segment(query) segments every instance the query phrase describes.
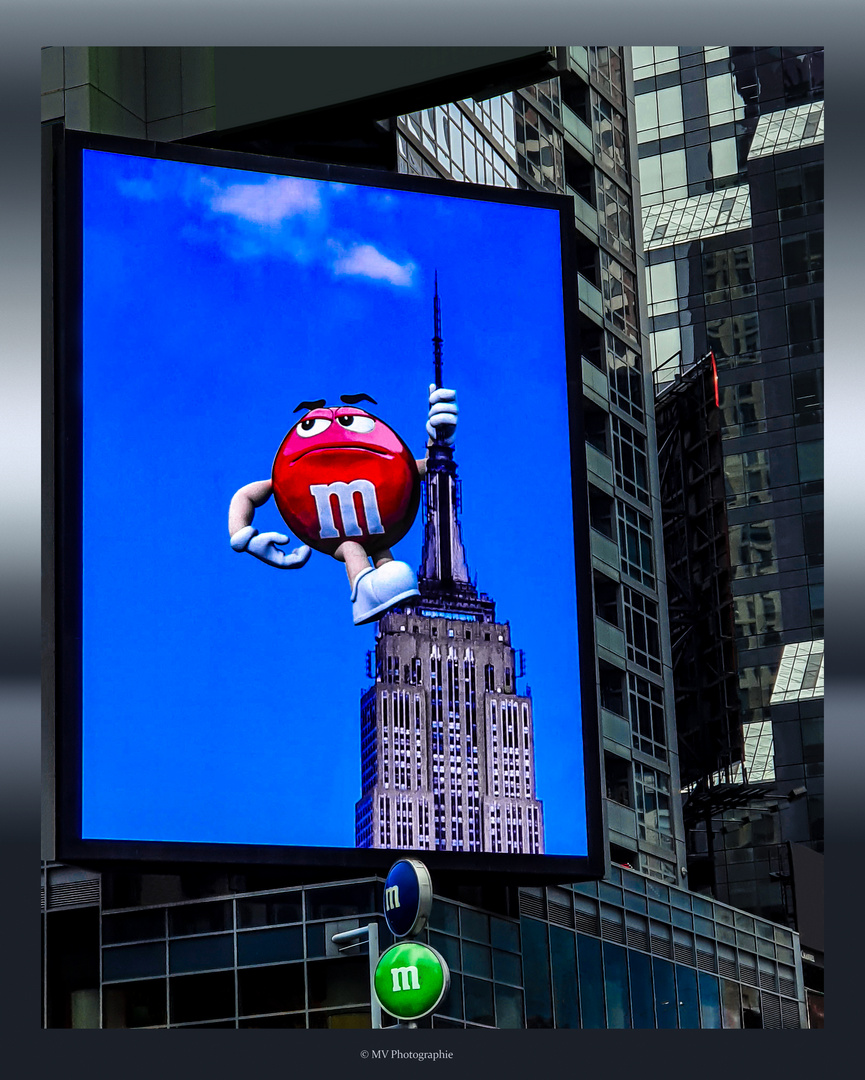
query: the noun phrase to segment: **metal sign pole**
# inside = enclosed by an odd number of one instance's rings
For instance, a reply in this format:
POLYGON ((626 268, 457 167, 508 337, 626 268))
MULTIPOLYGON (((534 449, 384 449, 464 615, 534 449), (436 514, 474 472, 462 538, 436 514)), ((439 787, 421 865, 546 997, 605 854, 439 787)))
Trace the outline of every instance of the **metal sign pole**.
POLYGON ((372 922, 367 925, 332 935, 331 940, 338 945, 343 942, 349 942, 344 948, 350 948, 360 944, 364 941, 368 941, 369 947, 369 970, 371 1013, 371 1029, 381 1029, 381 1006, 375 991, 374 977, 379 958, 379 930, 376 922, 372 922))

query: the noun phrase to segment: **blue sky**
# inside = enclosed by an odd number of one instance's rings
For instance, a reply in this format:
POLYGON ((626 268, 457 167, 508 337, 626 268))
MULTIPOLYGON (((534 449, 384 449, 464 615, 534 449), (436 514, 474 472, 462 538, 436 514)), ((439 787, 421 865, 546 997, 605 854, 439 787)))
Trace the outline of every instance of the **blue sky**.
MULTIPOLYGON (((359 704, 374 628, 353 626, 344 568, 319 552, 300 571, 277 571, 228 547, 227 509, 235 490, 267 476, 298 401, 365 391, 377 400, 376 412, 422 457, 431 361, 433 274, 438 271, 444 339, 444 385, 456 388, 461 409, 456 454, 463 486, 463 532, 470 568, 511 626, 513 646, 524 649, 533 693, 538 795, 544 803, 548 852, 582 854, 585 846, 558 214, 550 210, 84 151, 84 583, 83 830, 86 838, 354 846, 354 805, 360 794, 359 704)), ((416 568, 421 546, 420 519, 394 552, 416 568)), ((258 528, 287 531, 271 501, 255 514, 258 528)))

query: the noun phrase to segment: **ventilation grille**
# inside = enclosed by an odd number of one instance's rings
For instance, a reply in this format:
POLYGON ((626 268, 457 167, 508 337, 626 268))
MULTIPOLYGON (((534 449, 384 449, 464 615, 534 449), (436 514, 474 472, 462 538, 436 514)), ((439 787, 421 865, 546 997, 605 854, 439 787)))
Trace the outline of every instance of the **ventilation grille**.
POLYGON ((577 910, 575 913, 575 928, 580 931, 596 936, 600 936, 599 920, 597 915, 577 910))
POLYGON ((670 959, 672 959, 672 946, 670 941, 651 935, 651 951, 656 955, 670 959))
POLYGON ((741 981, 754 986, 758 986, 757 970, 753 967, 740 962, 740 977, 741 981))
POLYGON ((548 917, 550 922, 559 926, 566 927, 571 929, 575 928, 574 912, 571 907, 553 900, 549 898, 548 903, 548 917))
POLYGON ((601 917, 601 923, 602 935, 604 939, 625 945, 625 937, 624 928, 621 923, 601 917))
POLYGON ((801 1026, 799 1008, 796 1002, 782 999, 781 1006, 782 1026, 786 1029, 799 1029, 801 1026))
POLYGON ((648 936, 646 931, 635 929, 629 927, 627 934, 629 946, 645 951, 649 951, 648 936))
MULTIPOLYGON (((698 950, 696 954, 697 958, 697 966, 700 970, 714 972, 715 970, 715 959, 713 954, 698 950)), ((733 968, 733 977, 735 977, 735 964, 730 964, 730 961, 719 960, 719 964, 725 964, 733 968)), ((728 970, 727 972, 722 971, 722 974, 731 974, 728 970)))
POLYGON ((780 1029, 782 1026, 780 1004, 779 999, 773 995, 762 994, 762 1005, 763 1025, 765 1029, 780 1029))
POLYGON ((797 997, 797 991, 796 984, 794 981, 779 975, 778 983, 781 994, 787 995, 789 997, 797 997))
POLYGON ((776 983, 775 974, 771 972, 760 971, 759 978, 759 984, 761 989, 774 990, 776 989, 776 983))
MULTIPOLYGON (((52 910, 73 907, 98 905, 100 901, 100 878, 95 877, 82 880, 54 882, 49 881, 47 897, 47 909, 52 910)), ((45 903, 45 889, 43 885, 42 890, 42 896, 43 910, 45 903)))
POLYGON ((520 914, 530 917, 542 920, 546 918, 546 904, 543 896, 532 895, 521 891, 519 899, 519 904, 520 914))
POLYGON ((674 945, 674 957, 677 962, 694 966, 694 950, 688 946, 676 942, 674 945))
POLYGON ((735 961, 721 957, 718 958, 719 973, 723 976, 735 979, 737 976, 736 965, 735 961))

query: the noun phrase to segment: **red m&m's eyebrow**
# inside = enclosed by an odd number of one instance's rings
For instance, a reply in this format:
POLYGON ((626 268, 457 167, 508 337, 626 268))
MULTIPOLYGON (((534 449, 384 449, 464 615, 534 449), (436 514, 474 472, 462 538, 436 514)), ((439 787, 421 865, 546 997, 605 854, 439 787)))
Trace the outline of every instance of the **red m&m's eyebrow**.
POLYGON ((361 401, 368 401, 373 404, 377 404, 377 401, 368 395, 363 393, 358 394, 344 395, 340 395, 340 400, 349 405, 354 405, 361 401))
POLYGON ((304 401, 298 404, 293 411, 297 412, 301 410, 308 410, 322 408, 325 404, 325 399, 319 399, 315 401, 304 401))

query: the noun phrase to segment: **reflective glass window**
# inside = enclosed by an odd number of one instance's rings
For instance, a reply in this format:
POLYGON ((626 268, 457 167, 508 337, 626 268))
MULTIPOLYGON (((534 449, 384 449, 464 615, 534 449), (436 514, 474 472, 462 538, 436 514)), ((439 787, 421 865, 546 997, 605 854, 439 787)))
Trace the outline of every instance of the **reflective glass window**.
POLYGON ((628 659, 652 671, 657 674, 661 673, 660 627, 657 604, 626 584, 621 589, 624 614, 625 633, 628 659))
POLYGON ((612 1028, 629 1028, 631 1023, 626 949, 609 942, 603 942, 604 981, 607 1015, 607 1027, 612 1028))
POLYGON ((151 976, 164 975, 166 960, 164 943, 147 944, 116 947, 103 949, 102 958, 102 977, 105 982, 146 977, 151 976))
POLYGON ((640 421, 644 418, 643 406, 642 365, 640 355, 607 330, 605 334, 609 382, 610 402, 640 421))
POLYGON ((700 1027, 696 971, 682 965, 676 965, 676 981, 678 996, 679 1028, 695 1029, 700 1027))
POLYGON ((170 936, 180 936, 198 934, 231 929, 232 925, 232 913, 230 900, 169 908, 168 913, 168 926, 170 936))
POLYGON ((756 353, 760 347, 758 314, 754 312, 706 321, 707 345, 717 359, 729 358, 746 354, 750 355, 756 353))
POLYGON ((616 505, 619 529, 619 546, 623 571, 646 586, 654 587, 654 572, 652 542, 652 528, 650 519, 624 503, 617 501, 616 505))
POLYGON ((794 421, 798 425, 806 425, 823 423, 824 409, 823 372, 821 368, 792 373, 794 421))
POLYGON ((645 437, 616 415, 610 416, 613 448, 613 461, 616 482, 628 495, 648 502, 648 460, 645 437))
POLYGON ((555 1015, 555 1027, 560 1028, 580 1028, 577 983, 576 945, 574 933, 566 929, 550 925, 550 942, 552 962, 552 979, 555 1015))
POLYGON ((721 1027, 721 1013, 718 980, 713 976, 701 971, 698 975, 700 1006, 701 1027, 705 1029, 717 1029, 721 1027))
POLYGON ((452 972, 448 991, 435 1014, 463 1019, 462 982, 462 976, 452 972))
POLYGON ((577 943, 579 970, 580 1002, 582 1028, 605 1028, 605 1015, 602 989, 601 946, 600 941, 582 934, 577 934, 577 943))
MULTIPOLYGON (((306 965, 308 985, 309 1008, 329 1008, 369 1002, 369 965, 367 956, 327 959, 306 965)), ((288 972, 301 970, 299 965, 289 965, 288 972)), ((275 968, 254 969, 260 972, 275 971, 275 968)))
POLYGON ((520 925, 490 916, 491 942, 496 948, 519 952, 520 948, 519 926, 520 925))
POLYGON ((179 976, 169 979, 170 1024, 234 1017, 235 1013, 235 977, 233 971, 220 971, 211 973, 179 976))
POLYGON ((523 918, 521 922, 525 984, 526 1027, 535 1028, 547 1028, 553 1026, 550 975, 549 948, 547 937, 547 925, 535 919, 523 918))
POLYGON ((305 1009, 304 965, 282 965, 257 969, 242 970, 238 972, 239 1014, 244 1015, 295 1011, 305 1009))
POLYGON ((166 981, 162 978, 150 980, 105 986, 102 992, 103 1028, 128 1028, 165 1027, 167 1020, 166 981))
POLYGON ((494 988, 495 1006, 495 1026, 500 1029, 524 1028, 523 999, 522 991, 514 987, 500 985, 496 984, 494 988))
POLYGON ((491 951, 488 947, 465 941, 462 945, 462 969, 464 973, 488 978, 492 977, 491 951))
POLYGON ((264 926, 282 923, 302 922, 302 893, 298 892, 251 898, 238 899, 237 904, 238 926, 242 928, 264 926))
POLYGON ((493 1006, 493 988, 492 983, 469 977, 464 977, 465 1018, 468 1022, 490 1026, 495 1026, 495 1020, 493 1006))
POLYGON ((232 967, 234 962, 234 952, 233 937, 227 934, 192 938, 185 940, 171 941, 169 945, 169 969, 172 974, 219 968, 232 967))
POLYGON ((238 934, 237 941, 238 965, 242 966, 303 959, 303 940, 302 927, 294 926, 269 930, 253 931, 238 934))
POLYGON ((797 454, 800 483, 804 484, 823 480, 823 440, 816 440, 797 444, 797 454))
POLYGON ((651 967, 651 957, 632 949, 628 954, 629 977, 633 1028, 642 1029, 651 1029, 655 1027, 651 967))
POLYGON ((727 437, 737 437, 759 433, 766 430, 766 413, 764 387, 762 381, 745 381, 721 387, 719 393, 719 405, 721 412, 723 434, 727 437))
POLYGON ((655 1009, 658 1029, 672 1029, 678 1027, 677 1012, 677 999, 673 964, 658 957, 652 957, 652 968, 654 980, 655 1002, 655 1009))
POLYGON ((778 569, 775 539, 775 521, 771 519, 761 522, 752 522, 729 527, 729 538, 731 563, 734 568, 734 577, 741 578, 776 573, 778 569))
POLYGON ((781 238, 782 263, 786 287, 791 288, 823 281, 824 249, 822 229, 781 238))
POLYGON ((666 760, 667 752, 662 689, 632 672, 627 672, 633 747, 662 760, 666 760))
POLYGON ((718 251, 704 252, 702 258, 703 284, 706 304, 719 303, 755 294, 753 246, 749 244, 718 251))
POLYGON ((674 846, 672 835, 670 779, 667 775, 640 763, 634 761, 634 779, 638 825, 640 837, 647 842, 673 850, 674 846))
POLYGON ((102 922, 102 941, 104 945, 160 938, 165 938, 165 913, 163 909, 126 912, 115 914, 105 913, 102 922))

